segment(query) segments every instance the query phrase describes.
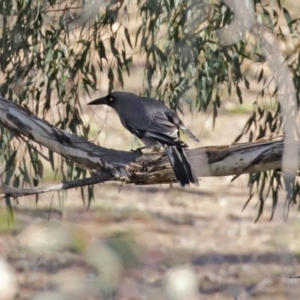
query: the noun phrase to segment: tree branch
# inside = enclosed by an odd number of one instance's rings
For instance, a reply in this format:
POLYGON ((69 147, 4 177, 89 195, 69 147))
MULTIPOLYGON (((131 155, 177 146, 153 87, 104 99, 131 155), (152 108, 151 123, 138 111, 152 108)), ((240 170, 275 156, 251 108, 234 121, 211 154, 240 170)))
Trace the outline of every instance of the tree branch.
POLYGON ((49 192, 60 191, 69 189, 74 188, 101 183, 114 179, 111 173, 105 172, 96 175, 92 177, 80 179, 72 181, 55 184, 51 184, 43 186, 30 188, 16 188, 7 186, 3 184, 0 188, 0 198, 10 197, 19 198, 17 197, 32 195, 45 193, 49 192))
MULTIPOLYGON (((40 119, 31 112, 8 100, 0 97, 0 124, 12 131, 18 136, 25 136, 39 144, 65 157, 98 175, 93 177, 41 187, 25 189, 19 189, 6 186, 2 186, 0 194, 15 197, 68 189, 80 186, 88 185, 111 180, 121 181, 126 183, 143 184, 151 184, 174 183, 176 180, 165 152, 143 154, 109 149, 98 146, 76 135, 68 133, 55 127, 47 122, 40 119)), ((195 149, 188 149, 187 154, 193 167, 197 171, 198 177, 237 175, 281 168, 281 159, 283 151, 283 142, 281 137, 279 140, 263 141, 222 146, 203 147, 195 149)))

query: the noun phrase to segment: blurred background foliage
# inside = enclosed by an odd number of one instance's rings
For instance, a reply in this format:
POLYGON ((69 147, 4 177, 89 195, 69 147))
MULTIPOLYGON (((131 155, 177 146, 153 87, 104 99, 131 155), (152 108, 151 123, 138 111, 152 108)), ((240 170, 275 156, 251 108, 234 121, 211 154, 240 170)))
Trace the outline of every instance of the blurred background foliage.
MULTIPOLYGON (((246 135, 250 141, 281 134, 280 104, 277 100, 277 90, 261 46, 250 33, 246 35, 237 43, 229 46, 220 46, 216 37, 216 30, 231 23, 234 17, 230 9, 222 2, 210 0, 132 0, 96 0, 92 1, 78 0, 3 0, 0 4, 0 71, 1 95, 27 108, 42 118, 62 129, 89 138, 90 124, 85 119, 83 97, 93 95, 101 83, 103 94, 113 90, 127 89, 124 83, 136 69, 137 64, 143 64, 143 83, 139 90, 140 94, 154 97, 165 102, 174 110, 182 111, 183 105, 188 105, 191 111, 208 111, 215 123, 224 97, 236 97, 240 104, 247 101, 245 93, 254 84, 257 96, 245 127, 236 141, 246 135)), ((27 141, 16 139, 13 133, 0 127, 0 148, 4 183, 16 186, 37 186, 43 177, 44 165, 49 162, 57 179, 70 180, 88 176, 86 171, 61 158, 56 159, 54 154, 27 141)), ((281 0, 273 1, 255 0, 254 4, 257 21, 276 36, 281 46, 294 79, 296 94, 299 102, 299 41, 297 37, 299 16, 294 17, 281 0)), ((275 208, 279 190, 282 186, 282 177, 279 170, 249 175, 250 197, 258 193, 261 213, 266 198, 271 192, 275 208)), ((89 186, 88 198, 92 200, 93 192, 89 186)), ((299 185, 296 186, 293 202, 299 191, 299 185)))

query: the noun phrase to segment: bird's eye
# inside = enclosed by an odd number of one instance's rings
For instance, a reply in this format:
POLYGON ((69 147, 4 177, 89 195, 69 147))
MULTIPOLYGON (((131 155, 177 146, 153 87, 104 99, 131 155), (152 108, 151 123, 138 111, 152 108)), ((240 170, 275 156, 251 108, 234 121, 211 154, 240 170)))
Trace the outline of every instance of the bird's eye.
POLYGON ((115 99, 111 96, 108 97, 109 102, 115 101, 113 100, 115 99))

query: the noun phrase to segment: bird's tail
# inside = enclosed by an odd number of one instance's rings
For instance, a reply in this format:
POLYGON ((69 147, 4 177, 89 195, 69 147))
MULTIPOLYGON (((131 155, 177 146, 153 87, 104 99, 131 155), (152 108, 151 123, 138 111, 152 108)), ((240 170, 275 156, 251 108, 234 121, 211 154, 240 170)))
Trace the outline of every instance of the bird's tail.
POLYGON ((198 138, 187 128, 184 126, 180 127, 180 129, 184 132, 192 139, 197 142, 200 142, 198 138))
POLYGON ((198 177, 194 170, 192 168, 189 159, 186 154, 183 148, 176 146, 167 146, 166 148, 168 157, 176 177, 180 184, 183 186, 193 183, 198 187, 199 183, 198 177))

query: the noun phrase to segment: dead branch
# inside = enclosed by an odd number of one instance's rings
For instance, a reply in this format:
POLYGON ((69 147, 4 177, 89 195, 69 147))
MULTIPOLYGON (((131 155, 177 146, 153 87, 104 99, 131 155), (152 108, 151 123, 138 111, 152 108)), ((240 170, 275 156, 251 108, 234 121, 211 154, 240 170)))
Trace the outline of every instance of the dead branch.
MULTIPOLYGON (((96 145, 79 136, 71 134, 59 129, 39 118, 29 111, 6 99, 0 97, 0 124, 15 133, 17 137, 24 136, 80 165, 85 168, 99 174, 94 177, 58 184, 26 189, 17 189, 3 185, 0 191, 1 195, 15 197, 61 190, 113 180, 137 184, 154 184, 171 183, 176 181, 167 157, 164 152, 145 154, 108 149, 96 145)), ((214 176, 224 176, 233 175, 238 176, 242 174, 277 169, 281 168, 281 159, 283 151, 283 142, 281 137, 279 140, 263 141, 222 146, 203 147, 195 149, 189 149, 187 153, 193 167, 197 172, 199 177, 214 176)))
POLYGON ((45 193, 49 192, 60 191, 84 186, 91 185, 107 181, 113 179, 113 177, 110 173, 106 172, 101 173, 96 175, 92 177, 85 178, 77 180, 65 182, 57 184, 51 184, 43 186, 30 188, 16 188, 3 185, 0 190, 0 194, 4 194, 0 198, 8 197, 19 198, 17 197, 32 195, 45 193))

